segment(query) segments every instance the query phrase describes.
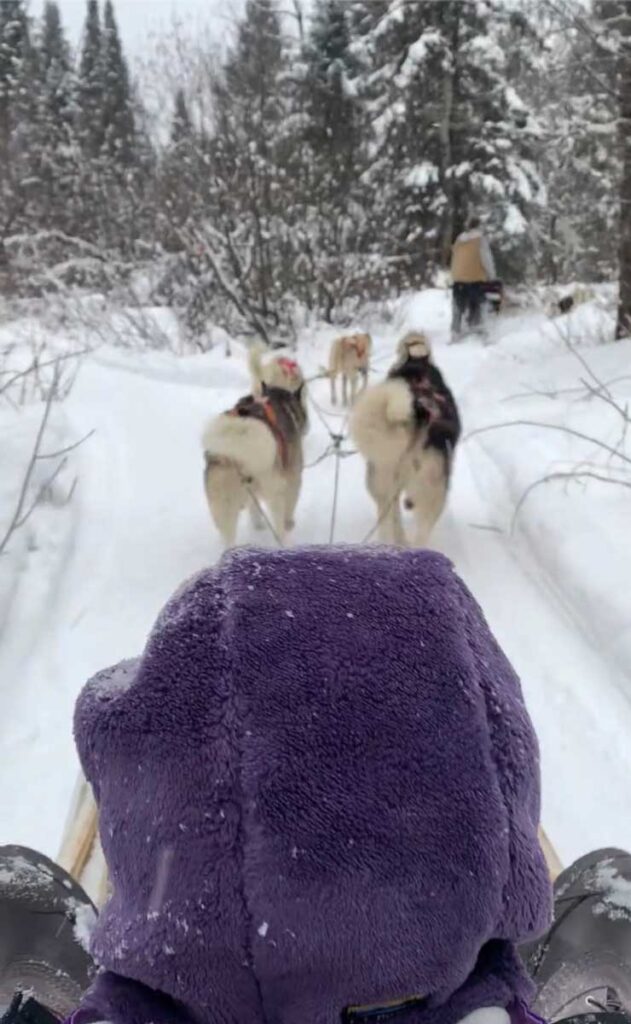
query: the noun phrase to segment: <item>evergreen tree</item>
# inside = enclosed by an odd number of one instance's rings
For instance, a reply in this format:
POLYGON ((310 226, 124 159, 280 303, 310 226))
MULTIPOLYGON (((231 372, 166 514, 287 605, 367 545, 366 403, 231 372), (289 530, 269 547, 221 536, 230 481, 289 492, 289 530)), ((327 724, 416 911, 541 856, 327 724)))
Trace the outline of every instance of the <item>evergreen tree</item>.
POLYGON ((359 139, 359 112, 352 96, 349 81, 355 68, 350 49, 350 35, 344 0, 318 0, 314 13, 309 42, 305 49, 306 72, 305 77, 306 99, 305 107, 308 118, 307 137, 315 152, 321 155, 322 162, 334 163, 336 172, 341 177, 340 186, 352 171, 353 160, 357 155, 359 139))
POLYGON ((616 262, 615 241, 617 232, 619 160, 615 144, 616 129, 615 78, 613 61, 598 59, 596 25, 578 24, 562 9, 552 8, 543 0, 533 0, 532 10, 542 42, 537 66, 527 71, 524 80, 525 96, 542 129, 537 161, 546 192, 545 204, 538 212, 534 223, 538 256, 537 262, 540 279, 549 281, 600 280, 610 277, 616 262))
POLYGON ((176 146, 190 138, 192 133, 192 128, 191 121, 183 89, 178 89, 175 96, 174 111, 171 126, 170 138, 172 146, 176 146))
POLYGON ((24 78, 24 65, 30 45, 25 5, 24 0, 5 0, 0 5, 0 164, 5 168, 9 166, 12 136, 18 124, 17 108, 22 98, 21 93, 25 85, 24 78))
POLYGON ((208 168, 204 164, 202 152, 202 141, 194 130, 183 90, 178 89, 175 96, 169 144, 163 156, 160 168, 158 192, 158 213, 160 242, 170 251, 180 251, 182 247, 182 231, 192 218, 201 216, 203 203, 207 193, 208 168))
POLYGON ((110 154, 123 166, 128 166, 133 162, 134 152, 134 118, 128 70, 126 61, 124 57, 117 27, 112 0, 105 0, 102 49, 103 87, 103 98, 102 115, 105 143, 110 154))
POLYGON ((348 285, 348 275, 355 273, 357 258, 362 260, 365 235, 365 205, 371 201, 362 184, 361 176, 365 166, 366 149, 361 107, 354 95, 353 77, 357 71, 357 63, 352 54, 350 27, 346 4, 341 0, 317 0, 303 57, 303 97, 302 112, 305 123, 301 199, 304 212, 300 229, 305 235, 305 248, 311 277, 319 292, 314 299, 329 320, 348 285))
POLYGON ((103 116, 105 85, 104 66, 102 50, 102 33, 98 0, 87 0, 87 12, 80 59, 78 83, 79 128, 81 146, 87 157, 95 157, 100 154, 104 141, 104 120, 103 116))
POLYGON ((211 211, 222 230, 214 236, 216 245, 220 234, 224 240, 217 255, 217 267, 225 266, 227 277, 238 280, 240 288, 247 288, 247 303, 261 333, 266 336, 265 322, 278 323, 278 309, 284 283, 278 270, 277 253, 285 244, 290 181, 286 171, 288 154, 281 152, 287 137, 283 121, 287 112, 285 78, 287 67, 276 0, 247 0, 243 19, 239 25, 236 42, 213 86, 213 103, 216 114, 215 132, 208 154, 210 165, 211 211))
POLYGON ((529 113, 509 81, 512 24, 508 5, 487 0, 467 5, 454 0, 429 0, 415 5, 392 0, 375 8, 371 0, 355 0, 353 20, 362 37, 362 69, 359 86, 374 128, 374 165, 371 173, 394 254, 407 254, 412 281, 420 273, 421 278, 447 262, 451 244, 470 211, 474 210, 506 239, 504 271, 524 272, 523 252, 530 206, 536 201, 540 186, 534 162, 535 135, 529 113))
POLYGON ((39 148, 41 139, 38 133, 38 85, 40 80, 38 55, 32 44, 29 24, 24 3, 20 0, 10 0, 0 5, 0 249, 4 250, 4 240, 9 232, 19 227, 25 227, 28 208, 34 197, 39 184, 39 148))
POLYGON ((47 0, 44 10, 42 27, 39 46, 41 83, 41 106, 42 116, 46 122, 46 129, 49 147, 56 149, 72 143, 74 135, 75 97, 75 82, 70 49, 64 35, 59 9, 55 0, 47 0))

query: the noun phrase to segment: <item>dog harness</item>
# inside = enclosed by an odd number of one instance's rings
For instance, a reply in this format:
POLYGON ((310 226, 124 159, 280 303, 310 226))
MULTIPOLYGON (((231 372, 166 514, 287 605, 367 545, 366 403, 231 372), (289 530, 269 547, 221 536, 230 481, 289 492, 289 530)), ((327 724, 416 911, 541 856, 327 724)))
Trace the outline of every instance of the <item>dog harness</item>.
POLYGON ((240 399, 226 415, 257 419, 266 424, 275 439, 281 464, 284 469, 288 467, 289 457, 287 441, 280 427, 275 409, 270 399, 266 397, 257 397, 250 395, 240 399))
POLYGON ((408 378, 407 382, 412 392, 415 416, 419 425, 428 421, 430 425, 442 417, 448 403, 447 396, 436 390, 425 377, 408 378))
POLYGON ((367 349, 367 342, 365 337, 361 335, 353 335, 345 338, 344 342, 347 347, 354 349, 359 359, 362 358, 366 355, 367 349))

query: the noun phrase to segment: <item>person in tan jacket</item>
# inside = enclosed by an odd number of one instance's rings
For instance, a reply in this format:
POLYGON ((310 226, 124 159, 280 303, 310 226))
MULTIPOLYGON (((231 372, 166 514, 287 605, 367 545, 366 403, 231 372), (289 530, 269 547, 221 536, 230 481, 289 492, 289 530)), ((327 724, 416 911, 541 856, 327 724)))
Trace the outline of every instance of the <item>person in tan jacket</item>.
POLYGON ((492 253, 488 241, 480 229, 480 220, 476 217, 471 217, 468 222, 467 229, 457 237, 452 247, 451 270, 453 285, 453 308, 452 331, 456 334, 461 330, 463 317, 466 313, 467 326, 474 328, 480 324, 486 283, 495 279, 495 268, 492 253))

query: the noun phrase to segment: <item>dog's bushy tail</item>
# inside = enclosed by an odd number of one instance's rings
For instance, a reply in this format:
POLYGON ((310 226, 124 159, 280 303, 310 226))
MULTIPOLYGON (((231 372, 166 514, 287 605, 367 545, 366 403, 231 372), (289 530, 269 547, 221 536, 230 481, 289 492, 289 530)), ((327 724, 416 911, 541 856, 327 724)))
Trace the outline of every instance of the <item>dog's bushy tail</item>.
POLYGON ((391 380, 367 389, 358 396, 349 421, 350 432, 358 449, 365 457, 379 461, 397 458, 409 442, 409 430, 414 418, 411 392, 404 382, 391 380))

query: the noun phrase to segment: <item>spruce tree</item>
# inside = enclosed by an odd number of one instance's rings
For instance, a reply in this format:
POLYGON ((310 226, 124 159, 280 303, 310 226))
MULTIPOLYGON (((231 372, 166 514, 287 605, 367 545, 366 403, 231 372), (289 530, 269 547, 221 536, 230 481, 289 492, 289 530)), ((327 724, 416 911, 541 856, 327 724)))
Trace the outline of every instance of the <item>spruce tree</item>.
POLYGON ((353 274, 357 255, 365 248, 365 204, 371 202, 362 184, 366 151, 361 108, 354 95, 353 78, 357 71, 357 63, 352 53, 350 28, 347 4, 340 0, 317 0, 312 16, 308 38, 303 50, 302 115, 305 121, 301 202, 304 209, 303 230, 309 234, 310 274, 317 291, 315 301, 329 321, 347 288, 348 276, 353 274))
POLYGON ((102 115, 105 141, 108 152, 120 165, 128 166, 133 162, 134 138, 134 118, 128 69, 123 53, 114 12, 112 0, 105 0, 102 49, 103 87, 103 102, 102 115))
POLYGON ((24 0, 4 0, 0 5, 0 166, 7 168, 10 155, 12 135, 18 124, 17 109, 21 99, 21 92, 25 85, 24 76, 24 64, 29 46, 28 27, 24 0))
POLYGON ((102 47, 102 33, 98 0, 87 0, 87 11, 79 66, 78 85, 79 129, 81 146, 87 157, 96 157, 100 154, 104 141, 104 130, 103 113, 105 86, 102 47))
POLYGON ((170 139, 172 146, 176 146, 182 142, 190 138, 192 130, 191 121, 183 89, 178 89, 175 96, 174 111, 171 124, 170 139))
POLYGON ((239 251, 227 236, 226 247, 218 256, 227 263, 227 273, 244 285, 246 275, 263 334, 265 320, 278 320, 277 305, 282 283, 276 267, 276 251, 284 242, 282 222, 288 203, 289 178, 279 168, 279 152, 285 132, 283 121, 285 112, 283 76, 287 70, 277 0, 247 0, 243 18, 239 25, 236 42, 213 86, 213 102, 216 115, 216 130, 210 153, 212 199, 217 217, 228 233, 239 238, 239 251))
POLYGON ((0 5, 0 248, 4 250, 4 241, 7 235, 18 226, 25 228, 28 224, 27 216, 30 204, 36 196, 39 185, 39 151, 40 143, 38 110, 40 77, 37 51, 32 45, 29 22, 23 0, 10 0, 0 5))
POLYGON ((350 49, 350 35, 344 0, 318 0, 315 8, 309 40, 305 50, 305 111, 308 118, 306 136, 321 164, 330 167, 336 177, 340 189, 344 189, 349 179, 354 173, 353 166, 357 158, 360 139, 359 108, 350 94, 349 80, 355 68, 350 49))
POLYGON ((73 218, 77 187, 81 179, 77 169, 75 121, 76 117, 76 82, 71 53, 64 32, 59 9, 55 0, 47 0, 40 29, 38 46, 40 79, 39 88, 39 172, 41 180, 38 215, 47 225, 71 234, 76 232, 77 226, 73 218))
POLYGON ((426 278, 434 268, 446 265, 453 238, 473 210, 503 238, 504 270, 521 275, 527 266, 524 254, 531 205, 536 203, 540 186, 534 163, 533 126, 525 105, 510 83, 511 11, 507 5, 489 0, 467 5, 454 0, 431 0, 413 5, 392 0, 375 13, 371 0, 356 0, 353 15, 358 31, 362 32, 362 71, 358 87, 371 117, 375 136, 371 180, 380 197, 393 253, 407 256, 411 279, 426 278))

